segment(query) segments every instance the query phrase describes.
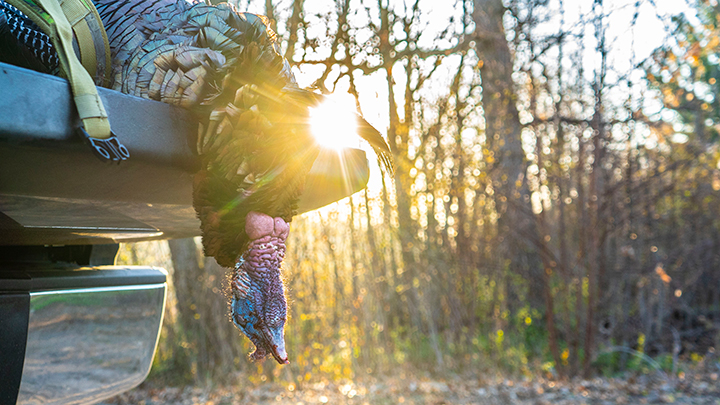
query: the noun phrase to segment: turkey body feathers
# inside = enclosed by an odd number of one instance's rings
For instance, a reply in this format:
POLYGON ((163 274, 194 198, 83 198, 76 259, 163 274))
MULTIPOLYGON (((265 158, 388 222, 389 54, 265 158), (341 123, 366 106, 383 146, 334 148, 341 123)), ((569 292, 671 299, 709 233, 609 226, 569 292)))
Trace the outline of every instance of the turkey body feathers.
POLYGON ((267 20, 255 15, 237 12, 228 4, 212 6, 167 0, 100 1, 95 2, 110 38, 113 58, 113 87, 123 92, 188 108, 197 114, 202 124, 198 139, 198 152, 203 163, 195 181, 194 205, 201 220, 206 255, 215 257, 222 266, 233 267, 238 255, 249 241, 243 231, 245 213, 255 210, 289 221, 295 213, 304 180, 319 150, 308 130, 306 106, 282 89, 300 93, 288 64, 279 54, 275 35, 267 26, 267 20))
MULTIPOLYGON (((267 30, 265 19, 248 13, 237 13, 230 4, 223 3, 216 6, 172 0, 96 0, 95 4, 106 28, 111 45, 113 75, 112 88, 131 94, 189 108, 198 107, 220 89, 227 70, 236 65, 237 59, 246 44, 254 43, 276 51, 275 34, 267 30)), ((294 83, 288 64, 284 73, 284 80, 294 83)))

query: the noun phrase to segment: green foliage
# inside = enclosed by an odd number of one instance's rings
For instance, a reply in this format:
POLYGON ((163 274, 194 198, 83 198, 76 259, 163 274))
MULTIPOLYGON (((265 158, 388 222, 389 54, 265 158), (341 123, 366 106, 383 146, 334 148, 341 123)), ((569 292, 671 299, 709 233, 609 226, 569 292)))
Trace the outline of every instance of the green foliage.
POLYGON ((619 368, 621 357, 621 353, 617 352, 606 352, 600 354, 595 361, 594 366, 599 370, 600 374, 607 378, 615 376, 619 368))
POLYGON ((647 78, 651 85, 660 91, 665 108, 676 113, 676 117, 684 124, 686 129, 675 131, 667 127, 660 127, 664 136, 669 136, 676 132, 684 134, 697 141, 715 144, 718 140, 718 124, 720 124, 720 101, 716 96, 720 90, 720 61, 717 56, 720 49, 720 32, 716 7, 710 0, 696 0, 696 8, 700 24, 693 24, 683 15, 676 16, 673 20, 675 27, 673 42, 656 50, 651 58, 645 64, 647 78))

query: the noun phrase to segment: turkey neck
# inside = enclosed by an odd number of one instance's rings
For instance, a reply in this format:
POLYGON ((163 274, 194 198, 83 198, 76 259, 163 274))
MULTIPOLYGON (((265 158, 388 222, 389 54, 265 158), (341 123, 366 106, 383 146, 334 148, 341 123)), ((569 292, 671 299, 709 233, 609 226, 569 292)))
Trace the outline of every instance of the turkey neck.
POLYGON ((252 211, 246 215, 245 227, 245 231, 250 240, 244 255, 243 253, 244 262, 242 266, 252 278, 259 282, 269 277, 279 277, 280 267, 285 254, 286 247, 285 243, 289 232, 289 224, 280 218, 273 218, 268 215, 252 211))
POLYGON ((251 241, 242 256, 245 261, 237 268, 242 271, 246 271, 252 279, 265 287, 270 287, 280 276, 280 269, 285 253, 286 247, 284 238, 269 235, 264 237, 251 241))

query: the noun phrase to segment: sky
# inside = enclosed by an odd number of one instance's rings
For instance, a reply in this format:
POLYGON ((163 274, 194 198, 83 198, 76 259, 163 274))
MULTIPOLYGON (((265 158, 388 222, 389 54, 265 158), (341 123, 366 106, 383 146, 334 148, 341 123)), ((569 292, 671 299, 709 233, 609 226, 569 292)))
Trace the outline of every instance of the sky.
MULTIPOLYGON (((604 0, 602 10, 597 10, 593 0, 550 0, 544 13, 549 17, 546 23, 538 28, 538 33, 552 34, 564 29, 579 35, 585 29, 584 43, 567 43, 566 50, 569 54, 573 47, 583 47, 587 50, 597 48, 592 25, 582 23, 592 21, 597 11, 607 16, 603 19, 608 41, 608 61, 610 68, 607 82, 611 85, 628 77, 635 83, 641 83, 644 75, 640 70, 632 68, 650 55, 653 50, 666 42, 672 27, 671 16, 683 13, 691 21, 695 20, 689 0, 604 0), (561 7, 565 11, 562 22, 558 11, 561 7)), ((372 76, 359 78, 357 84, 360 91, 360 105, 365 118, 385 135, 389 124, 387 109, 387 91, 384 73, 379 73, 372 76)), ((348 83, 341 81, 332 97, 336 104, 328 115, 316 114, 318 121, 325 123, 324 133, 331 134, 333 126, 339 128, 338 133, 346 128, 347 116, 337 112, 344 109, 355 110, 354 98, 347 93, 348 83)), ((420 7, 424 16, 421 20, 428 32, 438 32, 444 28, 453 12, 453 3, 448 1, 421 0, 420 7)), ((309 31, 321 39, 325 32, 323 18, 312 14, 324 15, 334 10, 334 2, 330 0, 306 0, 305 5, 309 31)), ((333 142, 338 146, 361 147, 368 152, 371 170, 371 189, 380 190, 379 174, 373 153, 354 137, 333 142)), ((319 66, 302 66, 293 68, 300 86, 309 86, 322 73, 319 66)), ((586 52, 584 62, 586 79, 591 80, 600 61, 598 52, 586 52)), ((291 0, 283 0, 275 4, 275 11, 281 26, 277 28, 280 34, 285 32, 282 22, 288 17, 291 0)), ((239 9, 262 14, 265 10, 265 0, 239 0, 239 9)), ((618 100, 626 99, 628 91, 644 91, 641 85, 630 89, 610 86, 605 97, 618 100)), ((376 7, 376 0, 350 0, 351 8, 376 7)), ((404 86, 404 71, 397 69, 396 86, 404 86)), ((440 93, 448 88, 440 83, 435 85, 440 93)), ((403 4, 403 0, 391 0, 391 4, 403 4)))
MULTIPOLYGON (((611 50, 610 61, 615 70, 622 71, 628 70, 633 62, 637 63, 649 56, 651 52, 664 42, 671 28, 670 17, 682 13, 692 19, 693 15, 691 8, 686 0, 604 0, 604 12, 609 16, 605 20, 607 24, 607 33, 610 40, 608 46, 611 50)), ((565 0, 566 20, 564 27, 578 27, 581 20, 587 19, 592 15, 593 2, 589 0, 577 1, 572 1, 565 0)), ((557 8, 560 0, 551 0, 551 8, 557 8)), ((585 45, 591 46, 595 44, 591 42, 585 45)))

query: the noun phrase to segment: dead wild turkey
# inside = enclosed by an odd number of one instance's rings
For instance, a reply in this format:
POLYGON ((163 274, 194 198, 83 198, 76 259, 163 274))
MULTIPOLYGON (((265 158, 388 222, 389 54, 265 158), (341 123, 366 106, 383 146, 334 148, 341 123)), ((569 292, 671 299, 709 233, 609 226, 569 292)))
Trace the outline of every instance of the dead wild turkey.
MULTIPOLYGON (((233 268, 231 309, 234 322, 257 347, 251 358, 261 359, 270 354, 281 364, 288 362, 284 344, 284 327, 287 310, 280 270, 291 219, 295 214, 306 176, 319 152, 319 147, 310 133, 308 107, 317 105, 323 99, 322 95, 299 89, 287 61, 280 56, 277 39, 266 18, 252 14, 236 12, 229 4, 211 5, 169 0, 95 0, 96 5, 108 33, 112 56, 112 87, 123 92, 188 108, 202 121, 196 146, 203 165, 194 182, 194 205, 201 224, 205 255, 214 257, 221 266, 233 268)), ((386 169, 392 173, 392 162, 389 148, 380 134, 358 116, 358 133, 373 147, 386 169)))

